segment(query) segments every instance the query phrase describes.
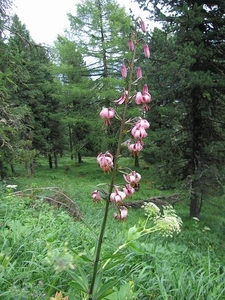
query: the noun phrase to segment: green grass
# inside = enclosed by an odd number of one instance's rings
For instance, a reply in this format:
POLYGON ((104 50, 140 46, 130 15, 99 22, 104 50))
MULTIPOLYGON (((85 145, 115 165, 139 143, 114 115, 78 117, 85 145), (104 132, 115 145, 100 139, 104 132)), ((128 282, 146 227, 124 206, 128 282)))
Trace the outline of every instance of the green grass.
MULTIPOLYGON (((60 290, 72 300, 86 299, 70 285, 73 272, 70 267, 82 267, 90 279, 94 247, 102 220, 104 209, 104 203, 94 204, 89 196, 99 183, 109 184, 110 174, 104 174, 99 168, 94 158, 84 158, 82 165, 65 158, 59 160, 59 168, 50 170, 43 159, 39 160, 35 176, 26 178, 23 166, 16 166, 17 175, 8 180, 6 184, 17 184, 20 191, 29 188, 52 187, 58 187, 78 205, 81 211, 82 220, 76 222, 64 209, 55 207, 40 199, 14 196, 2 186, 0 196, 0 299, 27 299, 48 299, 60 290), (64 169, 69 166, 69 170, 64 169)), ((181 202, 174 205, 177 213, 183 219, 183 227, 181 233, 171 238, 164 238, 158 234, 150 235, 138 240, 115 257, 104 274, 103 279, 104 283, 117 281, 114 287, 115 293, 105 299, 113 300, 136 299, 169 299, 173 300, 190 299, 225 299, 225 293, 224 282, 225 278, 224 239, 225 228, 224 211, 224 197, 209 199, 203 205, 203 209, 200 221, 189 219, 188 198, 181 191, 162 191, 155 188, 154 180, 151 176, 151 170, 143 170, 143 161, 137 171, 142 174, 141 189, 130 199, 134 201, 160 195, 169 195, 175 192, 180 194, 181 202)), ((109 257, 124 242, 124 238, 128 229, 145 218, 144 211, 140 209, 129 209, 129 214, 126 222, 116 222, 113 217, 114 210, 111 206, 104 240, 103 257, 109 257)), ((123 165, 133 168, 133 162, 130 158, 121 160, 123 165)), ((122 177, 118 177, 117 183, 122 182, 122 177)), ((44 193, 42 189, 39 195, 44 193)), ((40 192, 35 190, 36 195, 40 192)))

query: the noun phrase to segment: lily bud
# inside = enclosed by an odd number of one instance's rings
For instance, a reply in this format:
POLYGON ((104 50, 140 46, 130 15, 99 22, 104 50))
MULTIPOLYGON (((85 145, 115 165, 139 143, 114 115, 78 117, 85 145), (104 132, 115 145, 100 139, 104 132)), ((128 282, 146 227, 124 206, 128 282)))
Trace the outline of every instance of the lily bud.
POLYGON ((145 84, 144 83, 142 91, 143 93, 144 94, 148 93, 148 86, 149 85, 145 84))
POLYGON ((125 65, 123 64, 121 67, 121 74, 123 78, 126 78, 127 76, 127 69, 125 65))
POLYGON ((150 56, 150 52, 149 48, 147 44, 145 44, 144 47, 144 54, 146 58, 149 58, 150 56))
POLYGON ((142 20, 141 19, 140 25, 143 32, 146 32, 146 26, 144 21, 142 20))
POLYGON ((139 66, 138 68, 137 66, 136 73, 138 79, 142 78, 142 70, 139 66))
POLYGON ((129 51, 134 51, 134 43, 132 39, 129 39, 128 44, 129 51))

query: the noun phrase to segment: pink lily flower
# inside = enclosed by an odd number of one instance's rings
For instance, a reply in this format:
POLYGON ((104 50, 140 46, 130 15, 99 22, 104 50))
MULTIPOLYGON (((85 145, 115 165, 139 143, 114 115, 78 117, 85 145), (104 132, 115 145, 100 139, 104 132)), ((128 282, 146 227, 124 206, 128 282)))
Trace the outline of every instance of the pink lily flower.
POLYGON ((125 65, 123 64, 121 67, 121 74, 123 78, 126 78, 127 76, 127 69, 125 65))
POLYGON ((151 100, 151 95, 148 93, 147 93, 143 94, 143 96, 142 103, 145 104, 150 102, 151 100))
POLYGON ((135 187, 137 185, 141 178, 141 175, 135 171, 131 171, 131 173, 126 175, 124 174, 123 176, 125 181, 131 185, 133 187, 135 187))
POLYGON ((111 123, 110 119, 114 117, 115 116, 115 112, 113 108, 106 108, 104 107, 100 113, 101 114, 99 114, 101 118, 105 119, 104 124, 107 126, 111 125, 111 123))
POLYGON ((99 165, 105 173, 106 172, 110 172, 113 167, 113 155, 111 154, 107 151, 105 154, 101 153, 97 156, 97 161, 99 165))
POLYGON ((132 196, 132 195, 135 191, 135 190, 130 184, 126 184, 124 188, 123 189, 123 190, 127 197, 132 196))
POLYGON ((127 98, 128 92, 129 91, 125 90, 122 95, 118 100, 116 100, 112 101, 120 105, 124 103, 125 102, 127 98))
POLYGON ((149 58, 150 56, 150 52, 149 48, 147 44, 145 44, 144 47, 144 54, 146 58, 149 58))
POLYGON ((119 215, 116 213, 114 213, 114 218, 119 221, 126 221, 126 218, 128 214, 128 210, 125 206, 121 206, 119 210, 120 210, 120 215, 119 215))
POLYGON ((92 192, 91 195, 91 196, 93 200, 93 202, 100 202, 98 201, 102 200, 102 198, 99 191, 97 190, 96 190, 92 192))
POLYGON ((142 69, 139 67, 137 67, 136 71, 137 79, 141 79, 142 77, 142 69))
POLYGON ((141 144, 140 140, 139 140, 133 144, 128 144, 128 148, 132 153, 132 155, 137 156, 139 155, 139 152, 143 149, 142 142, 141 144))
POLYGON ((141 119, 137 121, 136 126, 140 126, 144 128, 144 129, 148 129, 150 126, 149 122, 145 119, 141 119))
POLYGON ((118 187, 116 187, 114 188, 114 192, 112 192, 110 196, 110 200, 115 203, 119 203, 123 201, 126 197, 126 196, 125 192, 121 191, 119 191, 118 187))
POLYGON ((143 95, 141 92, 137 92, 135 100, 135 103, 138 105, 140 105, 141 103, 142 107, 142 111, 149 111, 149 107, 146 104, 150 102, 151 100, 151 94, 147 92, 148 90, 148 89, 147 85, 144 85, 143 88, 143 95))
POLYGON ((146 137, 147 137, 147 133, 144 127, 139 126, 141 125, 136 126, 136 125, 132 128, 131 133, 134 137, 135 138, 139 140, 141 140, 146 137))

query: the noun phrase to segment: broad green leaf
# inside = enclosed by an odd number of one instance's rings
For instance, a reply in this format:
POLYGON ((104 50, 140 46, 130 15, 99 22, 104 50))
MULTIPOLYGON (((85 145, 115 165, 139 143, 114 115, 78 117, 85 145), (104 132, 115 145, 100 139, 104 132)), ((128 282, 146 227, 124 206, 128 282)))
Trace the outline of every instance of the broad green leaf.
POLYGON ((97 300, 103 299, 107 296, 113 293, 114 293, 113 289, 111 288, 117 284, 117 281, 111 281, 103 285, 94 297, 96 300, 99 299, 97 300))
POLYGON ((134 240, 135 240, 141 237, 141 234, 138 230, 135 224, 133 227, 129 228, 128 232, 127 233, 127 242, 134 240))

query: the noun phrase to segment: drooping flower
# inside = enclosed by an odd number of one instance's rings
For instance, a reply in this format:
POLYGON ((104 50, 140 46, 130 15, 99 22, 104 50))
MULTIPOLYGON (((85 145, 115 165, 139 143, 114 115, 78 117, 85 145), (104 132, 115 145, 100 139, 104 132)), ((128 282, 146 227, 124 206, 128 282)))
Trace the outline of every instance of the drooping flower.
POLYGON ((137 121, 136 126, 140 126, 144 128, 144 129, 148 129, 150 126, 149 122, 145 119, 141 119, 137 121))
POLYGON ((123 190, 127 197, 128 197, 132 196, 135 191, 135 190, 130 184, 126 184, 124 188, 123 189, 123 190))
POLYGON ((127 69, 125 65, 123 64, 121 67, 121 74, 123 78, 126 78, 127 76, 127 69))
POLYGON ((151 101, 151 95, 148 91, 148 86, 145 84, 143 87, 142 94, 141 92, 137 92, 135 100, 135 103, 138 105, 142 105, 142 111, 149 111, 149 108, 147 104, 151 101))
POLYGON ((134 51, 134 43, 132 39, 129 39, 128 41, 128 45, 129 51, 134 51))
POLYGON ((125 102, 127 98, 128 92, 129 91, 125 90, 122 95, 118 100, 116 100, 112 101, 120 105, 124 103, 125 102))
POLYGON ((113 108, 107 108, 103 107, 103 108, 99 115, 100 115, 101 118, 105 119, 104 124, 107 126, 111 125, 111 123, 110 119, 114 117, 115 116, 115 112, 113 108))
POLYGON ((121 191, 119 191, 118 187, 114 187, 114 192, 112 192, 110 196, 110 200, 115 203, 119 203, 123 201, 126 197, 126 196, 125 192, 121 191))
POLYGON ((133 156, 138 156, 140 151, 143 149, 142 142, 141 144, 140 140, 136 141, 136 142, 132 144, 128 143, 128 145, 127 145, 129 150, 131 151, 133 156))
POLYGON ((143 96, 142 103, 145 104, 149 103, 151 100, 151 95, 148 93, 147 93, 143 94, 143 96))
POLYGON ((150 52, 149 48, 147 44, 145 44, 144 47, 144 54, 146 58, 149 58, 150 56, 150 52))
POLYGON ((137 79, 141 79, 142 77, 142 71, 141 67, 137 67, 136 71, 137 79))
POLYGON ((96 190, 92 192, 91 195, 91 196, 93 200, 93 202, 100 202, 98 201, 102 200, 102 198, 99 191, 97 190, 96 190))
POLYGON ((141 140, 147 136, 147 132, 146 132, 145 128, 139 125, 136 125, 132 128, 131 133, 135 139, 141 140))
POLYGON ((117 213, 114 213, 114 218, 119 221, 126 221, 126 218, 128 214, 128 210, 125 206, 121 206, 119 210, 120 212, 119 216, 117 213))
POLYGON ((105 154, 101 153, 97 156, 97 161, 99 165, 105 173, 106 172, 110 172, 113 167, 113 155, 111 154, 107 151, 105 154))
POLYGON ((141 177, 141 175, 135 171, 130 171, 132 172, 128 174, 124 174, 123 176, 125 181, 131 185, 133 187, 135 187, 138 182, 140 181, 141 177))

